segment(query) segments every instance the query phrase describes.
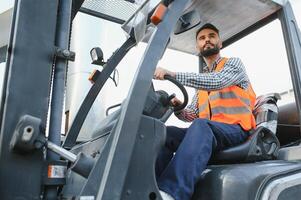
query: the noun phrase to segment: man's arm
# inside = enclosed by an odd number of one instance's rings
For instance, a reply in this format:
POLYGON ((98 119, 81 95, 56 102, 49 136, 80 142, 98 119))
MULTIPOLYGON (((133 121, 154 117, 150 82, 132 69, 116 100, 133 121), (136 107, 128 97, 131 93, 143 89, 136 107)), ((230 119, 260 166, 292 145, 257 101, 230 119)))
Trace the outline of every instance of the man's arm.
POLYGON ((203 73, 185 73, 179 72, 175 73, 175 78, 184 85, 186 86, 209 91, 217 90, 233 85, 239 85, 243 88, 247 88, 249 80, 246 74, 245 68, 243 64, 239 58, 229 58, 227 62, 225 63, 224 67, 221 71, 217 72, 203 73))
POLYGON ((196 92, 194 96, 190 105, 189 105, 184 109, 180 111, 176 112, 175 111, 175 116, 179 119, 186 122, 190 122, 197 118, 198 118, 198 112, 199 114, 198 105, 198 92, 196 92))

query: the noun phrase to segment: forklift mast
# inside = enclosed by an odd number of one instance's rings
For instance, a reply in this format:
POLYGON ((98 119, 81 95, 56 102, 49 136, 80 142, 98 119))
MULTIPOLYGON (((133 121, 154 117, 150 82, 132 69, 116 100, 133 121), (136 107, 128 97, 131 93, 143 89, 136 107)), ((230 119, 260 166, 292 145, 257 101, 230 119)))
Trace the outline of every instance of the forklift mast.
POLYGON ((6 67, 3 86, 3 93, 1 101, 0 120, 1 125, 0 140, 0 191, 2 199, 39 199, 42 192, 43 175, 46 162, 42 151, 34 151, 22 154, 12 152, 10 148, 10 142, 14 132, 21 132, 26 131, 30 134, 33 132, 45 132, 50 97, 52 74, 55 56, 57 20, 57 13, 59 2, 56 0, 39 1, 33 0, 28 1, 20 0, 15 1, 10 39, 8 46, 6 67), (26 115, 38 119, 37 121, 23 120, 26 115))
MULTIPOLYGON (((61 141, 62 116, 68 61, 75 61, 75 53, 69 50, 72 21, 79 10, 86 13, 118 23, 124 23, 125 21, 89 10, 81 7, 85 0, 15 0, 11 31, 7 52, 6 65, 0 111, 0 199, 95 199, 100 200, 123 199, 138 199, 161 200, 154 172, 156 157, 165 140, 165 126, 163 122, 144 112, 145 106, 152 91, 152 77, 158 63, 167 47, 179 50, 181 46, 185 46, 183 51, 191 53, 192 45, 182 38, 187 34, 181 27, 185 21, 185 17, 194 15, 183 14, 186 8, 203 7, 203 1, 193 1, 190 5, 188 0, 165 0, 160 2, 166 10, 163 20, 158 22, 150 37, 144 39, 148 44, 137 70, 128 94, 121 106, 119 111, 109 116, 104 127, 111 130, 101 130, 95 138, 77 145, 76 141, 79 130, 90 108, 108 77, 128 50, 139 42, 134 33, 130 32, 128 40, 112 55, 103 71, 95 77, 95 82, 80 109, 65 140, 61 141), (174 27, 178 28, 178 34, 174 34, 174 27)), ((269 171, 265 162, 241 165, 213 166, 207 175, 199 183, 204 190, 197 189, 193 199, 222 199, 227 200, 237 198, 239 194, 244 199, 250 199, 248 190, 256 191, 256 199, 268 199, 271 193, 266 192, 274 189, 268 184, 278 177, 274 176, 268 180, 272 173, 284 174, 293 172, 298 175, 294 184, 300 187, 301 183, 300 173, 301 169, 299 162, 271 161, 269 171), (237 170, 242 168, 247 171, 256 167, 261 170, 252 172, 253 177, 247 176, 248 180, 243 183, 238 180, 231 185, 224 184, 223 177, 237 178, 237 170), (250 183, 257 181, 256 176, 263 179, 260 188, 250 183), (237 185, 245 185, 245 190, 237 191, 237 185)), ((229 45, 277 18, 281 21, 292 77, 298 111, 300 111, 301 93, 301 52, 300 31, 297 26, 290 3, 285 1, 281 6, 272 0, 256 2, 264 5, 270 13, 264 13, 263 18, 248 26, 233 27, 225 39, 224 46, 229 45)), ((196 38, 186 35, 189 41, 196 38)), ((201 72, 203 61, 199 59, 201 72)), ((246 1, 239 4, 251 3, 246 1)), ((299 195, 298 190, 293 191, 299 195)))

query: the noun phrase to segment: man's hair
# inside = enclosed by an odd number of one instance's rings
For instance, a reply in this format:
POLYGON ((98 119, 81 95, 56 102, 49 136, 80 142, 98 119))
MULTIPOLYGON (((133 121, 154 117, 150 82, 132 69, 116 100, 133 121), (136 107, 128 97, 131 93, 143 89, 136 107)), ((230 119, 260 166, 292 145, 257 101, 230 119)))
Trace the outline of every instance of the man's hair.
POLYGON ((199 28, 196 32, 196 39, 200 31, 202 31, 204 29, 210 29, 214 31, 219 35, 219 31, 214 25, 210 23, 207 23, 205 24, 199 28))

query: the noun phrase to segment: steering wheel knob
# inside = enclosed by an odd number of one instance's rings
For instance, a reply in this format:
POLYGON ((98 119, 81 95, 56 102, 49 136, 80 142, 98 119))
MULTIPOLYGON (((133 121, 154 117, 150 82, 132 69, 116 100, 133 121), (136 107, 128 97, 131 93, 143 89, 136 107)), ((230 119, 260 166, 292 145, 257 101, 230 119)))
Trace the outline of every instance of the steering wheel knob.
POLYGON ((174 93, 170 95, 169 94, 168 100, 169 102, 174 98, 176 97, 175 93, 174 93))

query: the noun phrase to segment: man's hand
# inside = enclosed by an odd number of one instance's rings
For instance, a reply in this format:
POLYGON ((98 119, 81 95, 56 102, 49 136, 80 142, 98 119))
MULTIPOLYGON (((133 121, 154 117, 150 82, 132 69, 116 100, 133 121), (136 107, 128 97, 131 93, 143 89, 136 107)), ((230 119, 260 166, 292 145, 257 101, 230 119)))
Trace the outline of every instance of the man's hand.
POLYGON ((170 104, 171 102, 171 105, 175 107, 181 105, 183 102, 177 98, 175 96, 172 100, 171 98, 170 104))
POLYGON ((164 80, 164 76, 167 75, 169 75, 173 77, 174 79, 176 75, 176 73, 174 72, 172 72, 160 67, 158 67, 155 71, 154 75, 154 79, 163 80, 164 80))

